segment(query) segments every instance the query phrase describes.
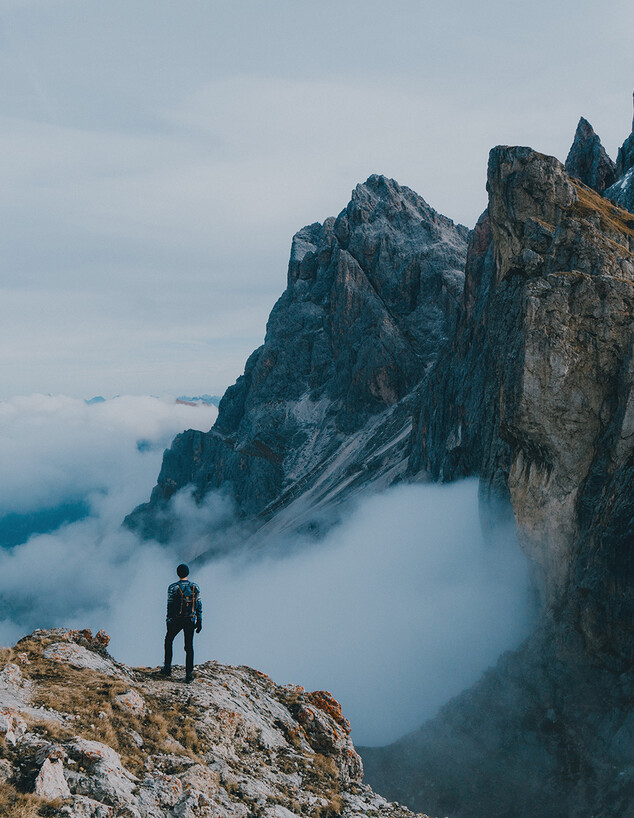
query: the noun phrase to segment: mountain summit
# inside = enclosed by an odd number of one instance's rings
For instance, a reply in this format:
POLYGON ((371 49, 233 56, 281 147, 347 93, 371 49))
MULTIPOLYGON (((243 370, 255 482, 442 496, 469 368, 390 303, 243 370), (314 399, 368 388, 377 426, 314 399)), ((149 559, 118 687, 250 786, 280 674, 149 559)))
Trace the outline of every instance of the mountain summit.
POLYGON ((588 121, 582 117, 579 121, 573 142, 565 164, 566 172, 601 194, 615 182, 617 178, 616 165, 604 149, 599 138, 588 121))

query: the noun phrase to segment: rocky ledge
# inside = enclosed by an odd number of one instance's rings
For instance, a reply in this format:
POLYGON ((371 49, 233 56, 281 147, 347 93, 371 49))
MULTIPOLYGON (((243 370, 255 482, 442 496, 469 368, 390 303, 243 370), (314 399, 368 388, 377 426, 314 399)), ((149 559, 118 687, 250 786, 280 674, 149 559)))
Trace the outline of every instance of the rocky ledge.
POLYGON ((157 669, 128 667, 113 660, 107 652, 108 637, 102 632, 93 637, 89 630, 38 630, 0 653, 0 815, 24 818, 41 815, 71 818, 181 818, 234 816, 263 818, 385 816, 404 818, 414 813, 388 802, 362 783, 363 766, 350 738, 350 726, 329 692, 306 692, 301 686, 278 686, 264 674, 245 666, 231 667, 211 661, 197 667, 196 681, 186 686, 177 667, 171 680, 160 676, 157 669))

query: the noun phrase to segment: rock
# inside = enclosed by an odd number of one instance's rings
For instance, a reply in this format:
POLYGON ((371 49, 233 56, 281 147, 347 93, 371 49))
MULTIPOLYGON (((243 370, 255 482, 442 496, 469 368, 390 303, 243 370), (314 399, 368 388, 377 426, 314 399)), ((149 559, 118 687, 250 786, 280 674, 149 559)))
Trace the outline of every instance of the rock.
POLYGON ((605 192, 605 196, 620 207, 634 214, 634 168, 630 168, 624 175, 605 192))
POLYGON ((22 673, 19 667, 13 663, 9 663, 0 670, 0 708, 14 709, 18 709, 26 705, 29 695, 28 685, 25 684, 22 673))
POLYGON ((617 205, 625 209, 634 214, 634 119, 633 124, 632 132, 620 148, 618 153, 616 167, 616 174, 617 178, 613 185, 605 191, 605 196, 617 205))
MULTIPOLYGON (((177 437, 164 457, 163 467, 149 504, 140 507, 127 518, 127 524, 145 535, 165 539, 178 533, 178 519, 167 503, 179 490, 191 485, 197 502, 220 487, 231 496, 239 516, 259 528, 274 515, 285 530, 314 530, 324 523, 313 509, 350 495, 364 485, 386 485, 403 475, 407 460, 407 441, 411 425, 411 392, 454 329, 463 282, 463 270, 468 230, 439 215, 416 193, 383 176, 371 176, 364 185, 358 185, 347 208, 337 217, 301 229, 292 240, 287 288, 271 312, 264 345, 250 356, 243 374, 221 399, 217 421, 210 433, 189 431, 177 437)), ((216 549, 221 548, 223 531, 216 531, 216 549)))
POLYGON ((74 792, 87 796, 97 801, 116 806, 129 806, 137 804, 134 794, 136 777, 123 767, 119 753, 104 743, 79 737, 75 737, 67 746, 69 755, 85 765, 88 771, 87 775, 75 772, 68 774, 69 782, 74 792))
POLYGON ((56 760, 52 762, 49 758, 46 758, 36 779, 35 786, 35 794, 46 800, 54 800, 58 798, 65 798, 70 797, 71 793, 64 777, 63 765, 61 760, 56 760))
POLYGON ((73 818, 113 818, 115 810, 111 807, 81 795, 74 795, 72 798, 72 805, 68 805, 61 808, 61 814, 73 818))
POLYGON ((76 668, 84 668, 96 671, 109 676, 118 676, 119 672, 111 660, 106 659, 94 652, 80 645, 72 643, 55 642, 44 649, 44 657, 62 663, 66 663, 76 668))
POLYGON ((114 700, 115 704, 119 707, 134 713, 141 716, 145 711, 145 702, 142 696, 139 695, 137 691, 130 689, 124 693, 116 696, 114 700))
POLYGON ((63 761, 68 757, 64 748, 58 742, 45 742, 37 748, 35 759, 37 764, 42 765, 47 759, 53 761, 59 760, 63 761))
POLYGON ((448 703, 434 720, 389 748, 363 750, 367 779, 390 798, 456 818, 542 815, 549 818, 575 814, 627 815, 629 792, 617 735, 631 710, 634 648, 634 573, 631 556, 634 485, 633 420, 634 226, 629 215, 568 176, 559 161, 525 148, 498 147, 491 152, 488 177, 489 207, 474 231, 467 258, 464 305, 455 338, 432 368, 421 395, 410 467, 413 473, 424 468, 441 480, 479 473, 484 519, 492 522, 512 510, 522 546, 531 559, 545 608, 539 628, 520 651, 504 658, 475 687, 448 703))
POLYGON ((4 740, 11 745, 16 745, 27 731, 27 723, 18 713, 6 708, 0 709, 0 734, 4 734, 4 740))
POLYGON ((565 170, 571 176, 579 180, 600 194, 613 185, 617 178, 616 164, 608 155, 589 122, 582 117, 579 121, 573 142, 565 164, 565 170))
POLYGON ((6 759, 0 759, 0 785, 9 782, 13 777, 14 773, 14 769, 12 764, 6 759))

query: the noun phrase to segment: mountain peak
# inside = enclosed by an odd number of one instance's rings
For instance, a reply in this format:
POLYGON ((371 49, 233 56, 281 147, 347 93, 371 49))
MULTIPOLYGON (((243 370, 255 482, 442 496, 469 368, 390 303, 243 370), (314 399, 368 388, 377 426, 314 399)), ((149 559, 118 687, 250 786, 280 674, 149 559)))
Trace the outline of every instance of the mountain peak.
POLYGON ((138 507, 126 521, 145 534, 168 540, 169 532, 160 517, 173 493, 194 482, 197 499, 220 487, 231 492, 243 518, 261 526, 269 516, 295 502, 306 516, 328 495, 330 501, 372 479, 396 480, 406 467, 405 441, 412 413, 402 406, 453 331, 463 286, 468 229, 438 214, 413 191, 382 175, 373 175, 354 189, 350 201, 337 217, 303 227, 293 238, 286 289, 270 313, 264 345, 249 358, 243 374, 221 400, 217 422, 211 433, 189 432, 179 436, 165 455, 163 468, 149 504, 138 507), (375 446, 385 453, 387 441, 370 431, 382 416, 395 443, 389 454, 377 460, 375 470, 361 465, 372 456, 375 446), (351 446, 349 435, 358 435, 351 446))
POLYGON ((599 138, 589 122, 582 116, 577 126, 574 139, 565 164, 566 172, 601 194, 617 180, 616 166, 603 147, 599 138))

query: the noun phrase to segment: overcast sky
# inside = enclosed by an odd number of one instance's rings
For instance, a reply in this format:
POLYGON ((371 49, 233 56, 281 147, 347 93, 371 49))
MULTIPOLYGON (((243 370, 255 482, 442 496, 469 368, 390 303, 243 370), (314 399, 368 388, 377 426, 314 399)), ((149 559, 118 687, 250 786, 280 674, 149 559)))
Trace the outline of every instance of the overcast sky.
POLYGON ((3 252, 0 306, 0 397, 46 391, 88 397, 93 394, 220 392, 240 374, 247 355, 262 341, 268 312, 284 287, 291 235, 305 224, 339 213, 355 185, 377 171, 411 187, 442 213, 471 227, 486 203, 485 173, 488 150, 497 143, 527 144, 564 160, 580 114, 590 119, 612 156, 631 130, 631 97, 634 80, 634 4, 629 0, 536 0, 532 3, 508 1, 351 0, 0 0, 0 161, 2 170, 0 236, 3 252))

